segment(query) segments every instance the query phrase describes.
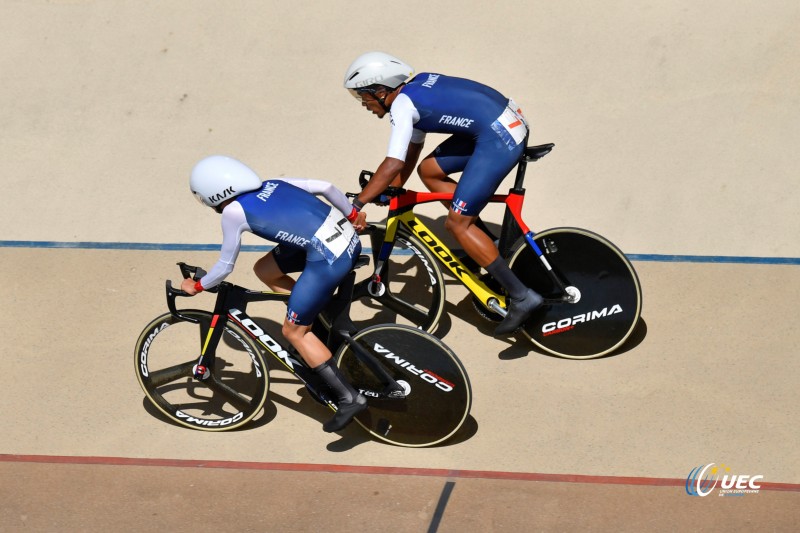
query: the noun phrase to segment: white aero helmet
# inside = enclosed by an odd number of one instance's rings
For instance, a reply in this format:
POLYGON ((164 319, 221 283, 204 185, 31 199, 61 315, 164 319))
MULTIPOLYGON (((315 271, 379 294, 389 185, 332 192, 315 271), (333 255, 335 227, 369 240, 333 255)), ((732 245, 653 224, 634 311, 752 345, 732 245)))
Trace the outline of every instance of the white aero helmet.
POLYGON ((256 190, 261 187, 262 181, 254 171, 241 162, 231 157, 220 155, 213 155, 200 160, 192 169, 190 181, 190 188, 195 197, 204 205, 211 207, 215 207, 227 200, 245 192, 256 190))
POLYGON ((392 55, 377 51, 373 51, 361 55, 348 67, 344 80, 344 86, 359 100, 358 89, 365 89, 375 85, 381 85, 394 90, 413 75, 414 71, 412 67, 392 55))

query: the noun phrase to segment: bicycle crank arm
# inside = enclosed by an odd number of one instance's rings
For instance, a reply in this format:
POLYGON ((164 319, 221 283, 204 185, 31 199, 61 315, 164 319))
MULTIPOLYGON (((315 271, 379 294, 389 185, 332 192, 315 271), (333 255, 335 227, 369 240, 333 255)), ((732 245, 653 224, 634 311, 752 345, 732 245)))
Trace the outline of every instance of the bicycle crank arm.
MULTIPOLYGON (((567 294, 559 298, 544 298, 541 305, 552 305, 574 303, 578 302, 579 296, 577 298, 571 294, 567 294)), ((496 299, 492 298, 487 302, 488 308, 504 318, 507 314, 507 309, 501 306, 499 302, 496 299)))
POLYGON ((394 400, 402 400, 406 398, 406 395, 403 389, 395 390, 388 387, 383 391, 375 391, 375 390, 359 388, 359 392, 369 399, 394 400))
POLYGON ((504 318, 508 313, 507 309, 501 306, 498 300, 494 298, 490 298, 487 304, 490 309, 504 318))
POLYGON ((543 305, 550 305, 565 304, 576 303, 577 301, 572 297, 568 295, 558 298, 543 298, 543 305))

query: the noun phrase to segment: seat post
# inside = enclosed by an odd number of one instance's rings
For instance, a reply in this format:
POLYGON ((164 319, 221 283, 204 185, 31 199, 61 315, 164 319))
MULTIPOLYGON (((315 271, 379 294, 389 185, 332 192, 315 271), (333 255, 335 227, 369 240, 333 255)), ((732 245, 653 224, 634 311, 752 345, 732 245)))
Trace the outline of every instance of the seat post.
MULTIPOLYGON (((522 231, 516 221, 508 206, 506 205, 498 247, 501 257, 507 257, 510 250, 518 237, 522 235, 522 231)), ((525 192, 523 185, 527 164, 525 149, 523 151, 517 164, 517 168, 514 185, 510 192, 516 194, 524 194, 525 192)), ((524 147, 527 148, 528 134, 526 134, 523 142, 524 147)))
POLYGON ((523 183, 527 165, 526 152, 528 144, 529 132, 525 136, 523 142, 523 150, 518 161, 514 186, 514 190, 520 190, 520 193, 524 193, 523 183))
POLYGON ((527 163, 525 156, 524 151, 517 165, 516 175, 514 185, 514 191, 520 191, 520 193, 524 193, 523 183, 526 171, 527 163))

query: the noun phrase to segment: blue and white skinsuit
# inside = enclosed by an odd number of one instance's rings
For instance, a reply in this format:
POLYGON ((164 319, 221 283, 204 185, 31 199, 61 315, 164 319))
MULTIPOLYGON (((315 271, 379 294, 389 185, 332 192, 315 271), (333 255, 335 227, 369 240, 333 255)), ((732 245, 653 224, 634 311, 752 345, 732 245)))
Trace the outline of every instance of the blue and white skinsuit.
POLYGON ((451 209, 466 216, 476 216, 484 207, 503 179, 520 159, 528 132, 528 125, 520 109, 514 102, 490 87, 471 80, 432 73, 420 73, 405 85, 392 103, 390 111, 392 130, 387 156, 405 161, 409 143, 423 144, 426 132, 452 134, 434 150, 434 156, 441 169, 447 174, 461 172, 451 209))
POLYGON ((282 273, 302 271, 293 288, 288 303, 287 317, 291 323, 309 325, 326 304, 337 286, 353 267, 361 251, 360 241, 352 225, 343 213, 351 213, 352 206, 344 194, 330 183, 318 180, 281 178, 264 181, 260 189, 239 195, 223 209, 221 219, 223 237, 220 258, 200 281, 203 288, 212 288, 232 272, 241 247, 242 233, 247 231, 278 244, 274 251, 274 256, 282 273), (323 195, 332 205, 327 204, 314 195, 323 195))

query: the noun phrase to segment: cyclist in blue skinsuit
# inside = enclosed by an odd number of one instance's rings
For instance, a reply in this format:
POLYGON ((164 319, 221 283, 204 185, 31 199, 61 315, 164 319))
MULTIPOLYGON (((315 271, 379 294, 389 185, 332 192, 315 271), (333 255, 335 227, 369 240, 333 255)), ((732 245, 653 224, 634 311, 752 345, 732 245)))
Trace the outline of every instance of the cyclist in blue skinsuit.
POLYGON ((199 201, 221 213, 223 236, 220 258, 204 277, 196 282, 190 279, 183 280, 181 289, 191 295, 217 285, 232 271, 240 249, 242 232, 248 231, 279 245, 257 262, 254 269, 258 277, 276 291, 291 291, 282 333, 309 365, 338 396, 337 413, 322 426, 326 432, 338 431, 347 425, 355 415, 367 408, 366 399, 347 382, 331 360, 332 354, 310 329, 313 321, 329 300, 334 290, 353 267, 362 247, 355 231, 363 229, 365 216, 354 209, 343 193, 327 182, 315 180, 287 179, 262 180, 246 165, 227 156, 210 156, 197 163, 192 171, 189 187, 199 201), (302 271, 296 282, 285 274, 302 271), (332 205, 323 202, 314 194, 322 194, 332 205))
POLYGON ((507 315, 494 331, 497 336, 513 333, 542 302, 541 296, 527 287, 513 274, 492 240, 481 227, 478 216, 505 177, 517 163, 524 149, 528 131, 527 122, 514 102, 492 88, 470 80, 433 73, 421 73, 408 80, 414 70, 399 59, 381 52, 369 52, 356 59, 347 70, 343 84, 369 111, 381 118, 389 113, 392 126, 388 152, 368 184, 353 203, 357 210, 376 197, 389 185, 402 186, 409 177, 419 159, 426 133, 442 133, 451 135, 420 162, 417 173, 430 191, 455 193, 445 225, 470 257, 488 272, 507 291, 509 303, 507 315), (455 172, 463 173, 457 183, 448 176, 455 172))

